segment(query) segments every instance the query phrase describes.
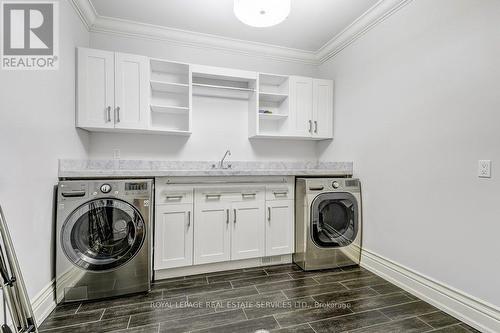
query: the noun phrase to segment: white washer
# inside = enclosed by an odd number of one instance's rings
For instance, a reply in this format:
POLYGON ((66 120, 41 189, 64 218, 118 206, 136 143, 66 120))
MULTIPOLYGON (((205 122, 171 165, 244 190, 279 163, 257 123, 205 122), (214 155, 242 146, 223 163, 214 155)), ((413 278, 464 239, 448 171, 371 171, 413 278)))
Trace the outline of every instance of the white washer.
POLYGON ((153 204, 153 180, 75 180, 73 181, 61 181, 58 186, 56 252, 56 294, 58 303, 63 302, 90 300, 149 291, 151 278, 151 215, 153 204))
POLYGON ((296 178, 296 190, 295 253, 292 260, 304 270, 314 270, 359 265, 361 254, 362 226, 361 205, 361 186, 358 179, 342 178, 296 178))

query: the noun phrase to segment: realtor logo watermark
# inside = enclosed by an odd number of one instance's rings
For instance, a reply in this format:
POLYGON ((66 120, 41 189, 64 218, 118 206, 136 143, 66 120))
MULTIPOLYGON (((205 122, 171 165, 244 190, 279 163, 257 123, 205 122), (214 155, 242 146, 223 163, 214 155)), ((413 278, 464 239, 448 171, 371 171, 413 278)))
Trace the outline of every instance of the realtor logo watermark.
POLYGON ((59 13, 57 1, 39 1, 35 2, 13 1, 1 1, 2 41, 1 68, 5 70, 54 70, 58 69, 59 45, 59 13))

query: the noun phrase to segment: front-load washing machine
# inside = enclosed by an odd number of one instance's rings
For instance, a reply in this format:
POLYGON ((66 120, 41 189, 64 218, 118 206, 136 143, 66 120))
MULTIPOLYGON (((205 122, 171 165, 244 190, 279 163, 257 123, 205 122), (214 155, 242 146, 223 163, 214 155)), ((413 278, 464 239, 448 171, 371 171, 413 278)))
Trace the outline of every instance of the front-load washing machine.
POLYGON ((305 270, 315 270, 341 267, 359 264, 361 255, 362 226, 361 205, 361 187, 358 179, 344 178, 297 178, 296 182, 295 233, 295 253, 293 257, 294 262, 305 270))
POLYGON ((153 180, 75 180, 59 182, 57 198, 56 273, 56 295, 58 303, 63 302, 90 300, 149 291, 151 278, 151 238, 152 230, 151 221, 153 202, 153 180))

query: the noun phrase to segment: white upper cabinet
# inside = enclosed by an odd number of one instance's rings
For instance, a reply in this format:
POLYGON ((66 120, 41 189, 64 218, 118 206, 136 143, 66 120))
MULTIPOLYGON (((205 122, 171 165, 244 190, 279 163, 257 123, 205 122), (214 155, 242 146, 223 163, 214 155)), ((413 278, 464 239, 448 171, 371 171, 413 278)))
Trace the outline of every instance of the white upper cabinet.
POLYGON ((249 117, 249 138, 264 138, 324 140, 333 138, 333 81, 299 76, 283 76, 267 74, 260 74, 259 92, 257 116, 252 112, 249 117))
POLYGON ((248 138, 302 139, 307 140, 324 140, 333 138, 333 81, 304 77, 262 73, 226 68, 181 63, 135 55, 83 48, 78 48, 77 71, 77 109, 76 126, 91 131, 130 132, 168 134, 189 136, 192 132, 193 116, 193 97, 212 97, 246 101, 248 106, 248 138))
POLYGON ((77 126, 89 130, 107 130, 111 129, 134 130, 142 130, 148 127, 148 119, 149 95, 148 91, 149 75, 149 62, 147 57, 82 48, 78 48, 77 99, 77 126))
POLYGON ((312 116, 313 94, 313 78, 293 76, 290 78, 291 84, 291 103, 290 108, 291 126, 290 130, 292 135, 302 137, 306 137, 311 136, 312 126, 312 116))
POLYGON ((78 49, 77 90, 78 88, 77 100, 77 113, 76 122, 78 127, 87 128, 114 128, 114 53, 105 51, 80 48, 78 49))
POLYGON ((329 80, 313 79, 313 106, 312 110, 313 130, 313 136, 319 138, 333 138, 333 81, 329 80))
POLYGON ((125 129, 146 129, 148 125, 149 92, 148 88, 149 80, 149 61, 147 57, 120 53, 115 53, 115 127, 125 129))

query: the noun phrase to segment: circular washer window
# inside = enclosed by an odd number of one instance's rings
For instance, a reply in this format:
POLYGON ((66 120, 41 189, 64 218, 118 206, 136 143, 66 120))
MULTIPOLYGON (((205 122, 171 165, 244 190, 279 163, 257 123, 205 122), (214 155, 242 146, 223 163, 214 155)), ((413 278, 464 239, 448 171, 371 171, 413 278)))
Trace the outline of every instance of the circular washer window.
POLYGON ((73 211, 63 225, 61 233, 61 243, 65 254, 72 263, 83 269, 91 271, 105 271, 115 269, 122 266, 135 257, 141 248, 146 236, 144 220, 138 211, 130 204, 121 200, 109 198, 104 198, 87 202, 73 211))
POLYGON ((355 239, 358 233, 359 226, 358 223, 358 208, 357 201, 353 195, 349 193, 337 192, 332 193, 326 193, 318 195, 313 201, 311 209, 311 235, 314 242, 317 246, 331 248, 342 247, 350 245, 355 239))

